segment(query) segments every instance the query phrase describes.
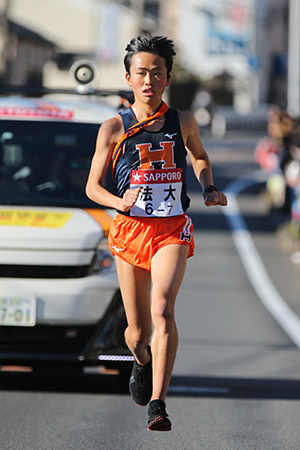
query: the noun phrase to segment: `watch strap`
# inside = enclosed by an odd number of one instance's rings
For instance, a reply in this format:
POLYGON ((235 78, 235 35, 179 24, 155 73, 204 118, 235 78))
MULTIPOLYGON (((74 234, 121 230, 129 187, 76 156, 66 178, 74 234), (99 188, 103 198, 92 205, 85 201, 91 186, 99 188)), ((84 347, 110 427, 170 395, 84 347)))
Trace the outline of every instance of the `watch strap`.
POLYGON ((203 196, 204 196, 208 193, 210 193, 214 191, 218 191, 218 189, 213 185, 209 185, 205 187, 203 191, 203 196))

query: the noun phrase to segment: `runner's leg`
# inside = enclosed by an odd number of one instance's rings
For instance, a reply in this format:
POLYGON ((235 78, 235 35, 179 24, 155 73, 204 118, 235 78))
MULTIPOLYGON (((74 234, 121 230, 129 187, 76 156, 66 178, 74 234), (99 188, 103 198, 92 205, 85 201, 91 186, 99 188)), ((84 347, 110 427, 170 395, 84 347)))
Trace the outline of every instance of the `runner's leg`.
POLYGON ((149 362, 150 358, 147 348, 151 337, 152 331, 150 304, 151 276, 146 270, 136 267, 117 257, 116 258, 117 270, 128 326, 125 332, 125 339, 128 346, 138 363, 144 365, 149 362))
POLYGON ((171 244, 162 248, 156 253, 152 259, 151 271, 153 287, 152 290, 152 305, 151 310, 154 329, 151 346, 153 362, 153 389, 152 400, 156 399, 165 400, 175 360, 178 344, 178 334, 175 319, 174 309, 175 301, 185 273, 186 263, 189 248, 187 245, 171 244))

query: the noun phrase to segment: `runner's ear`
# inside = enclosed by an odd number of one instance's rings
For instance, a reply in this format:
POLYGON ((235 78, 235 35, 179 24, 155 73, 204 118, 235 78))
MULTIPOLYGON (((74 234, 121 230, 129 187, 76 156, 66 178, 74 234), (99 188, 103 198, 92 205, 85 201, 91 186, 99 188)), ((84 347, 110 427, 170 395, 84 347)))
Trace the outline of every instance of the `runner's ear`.
POLYGON ((129 86, 132 86, 130 79, 130 74, 127 72, 125 75, 126 80, 129 86))

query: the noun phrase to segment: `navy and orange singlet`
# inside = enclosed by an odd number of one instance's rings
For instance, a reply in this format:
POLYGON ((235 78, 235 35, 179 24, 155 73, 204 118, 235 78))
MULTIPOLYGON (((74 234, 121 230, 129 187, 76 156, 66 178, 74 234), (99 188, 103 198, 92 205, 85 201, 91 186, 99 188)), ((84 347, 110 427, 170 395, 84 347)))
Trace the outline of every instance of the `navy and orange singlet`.
MULTIPOLYGON (((124 150, 119 157, 114 170, 114 176, 117 189, 117 195, 121 198, 127 189, 141 188, 137 202, 128 212, 123 214, 133 217, 172 217, 185 214, 191 201, 187 195, 186 180, 186 151, 181 132, 178 113, 175 109, 169 107, 165 115, 165 121, 163 127, 158 131, 149 131, 144 128, 124 142, 124 150)), ((120 112, 125 132, 132 126, 137 123, 135 116, 131 108, 120 112)))

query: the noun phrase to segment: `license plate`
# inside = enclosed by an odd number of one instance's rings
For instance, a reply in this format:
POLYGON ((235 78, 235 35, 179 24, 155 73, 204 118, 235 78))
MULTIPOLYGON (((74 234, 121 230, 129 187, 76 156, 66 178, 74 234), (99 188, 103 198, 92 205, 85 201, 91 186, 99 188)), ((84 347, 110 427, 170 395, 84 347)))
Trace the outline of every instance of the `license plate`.
POLYGON ((0 326, 22 326, 33 327, 36 323, 36 298, 29 296, 0 296, 0 326))

